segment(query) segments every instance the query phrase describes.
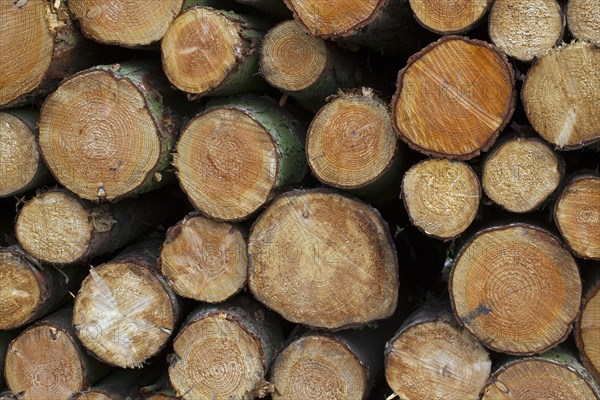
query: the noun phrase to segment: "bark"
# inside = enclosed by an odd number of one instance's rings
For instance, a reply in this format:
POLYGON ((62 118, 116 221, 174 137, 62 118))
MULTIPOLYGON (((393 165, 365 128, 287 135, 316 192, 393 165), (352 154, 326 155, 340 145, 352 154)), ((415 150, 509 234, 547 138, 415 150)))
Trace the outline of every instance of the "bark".
POLYGON ((158 270, 157 260, 162 239, 150 238, 129 247, 112 260, 93 269, 83 283, 75 300, 73 318, 73 323, 77 336, 90 353, 103 362, 122 368, 139 368, 147 360, 160 352, 173 333, 180 314, 180 305, 177 297, 158 270))
POLYGON ((45 263, 66 265, 85 262, 94 257, 109 253, 131 242, 163 220, 168 210, 160 193, 150 194, 137 198, 124 200, 115 204, 96 204, 83 200, 65 190, 53 189, 38 195, 25 204, 18 215, 15 228, 17 239, 22 247, 35 258, 45 263))
POLYGON ((590 274, 589 278, 585 283, 584 297, 582 301, 581 312, 575 326, 575 330, 574 335, 581 360, 583 364, 594 378, 600 383, 600 342, 598 338, 600 334, 600 297, 600 271, 597 270, 590 274))
POLYGON ((415 19, 424 27, 433 32, 441 35, 465 33, 476 27, 486 15, 492 2, 491 0, 463 0, 456 2, 449 2, 442 0, 409 0, 415 19))
POLYGON ((184 129, 178 142, 174 162, 180 184, 195 208, 205 215, 218 220, 235 221, 247 218, 271 199, 277 192, 300 183, 304 177, 307 169, 303 146, 305 131, 301 122, 276 104, 273 100, 254 96, 244 96, 213 102, 206 111, 193 118, 184 129))
MULTIPOLYGON (((7 350, 10 342, 13 340, 17 333, 18 332, 12 331, 0 331, 0 387, 4 387, 5 384, 4 377, 5 359, 7 354, 7 350)), ((2 395, 5 393, 0 393, 0 399, 3 399, 2 395)))
POLYGON ((567 4, 566 18, 569 30, 574 37, 579 40, 586 41, 600 45, 600 31, 597 26, 600 26, 600 13, 596 12, 600 6, 600 2, 597 0, 569 0, 567 4))
POLYGON ((132 370, 125 370, 119 369, 115 371, 90 388, 80 392, 70 397, 69 400, 117 400, 140 399, 140 388, 156 375, 156 371, 151 369, 152 367, 147 368, 132 370))

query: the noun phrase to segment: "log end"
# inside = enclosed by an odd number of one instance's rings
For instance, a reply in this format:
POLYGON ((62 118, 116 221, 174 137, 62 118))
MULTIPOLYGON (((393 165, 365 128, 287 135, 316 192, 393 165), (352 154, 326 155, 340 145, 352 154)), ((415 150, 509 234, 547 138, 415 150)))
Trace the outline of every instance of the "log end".
POLYGON ((448 2, 435 0, 410 0, 409 3, 414 15, 418 22, 426 28, 438 34, 444 34, 461 33, 467 31, 479 22, 486 14, 492 0, 461 0, 448 2))
POLYGON ((116 400, 117 398, 104 393, 102 391, 94 390, 87 390, 89 391, 82 392, 70 397, 69 400, 116 400))
POLYGON ((574 37, 580 40, 588 41, 597 45, 600 45, 600 29, 597 28, 600 26, 600 15, 597 11, 600 7, 600 0, 569 0, 567 7, 567 23, 570 31, 574 37))
POLYGON ((583 301, 581 314, 575 326, 575 337, 581 360, 584 365, 600 384, 600 294, 600 279, 597 279, 585 297, 583 301))

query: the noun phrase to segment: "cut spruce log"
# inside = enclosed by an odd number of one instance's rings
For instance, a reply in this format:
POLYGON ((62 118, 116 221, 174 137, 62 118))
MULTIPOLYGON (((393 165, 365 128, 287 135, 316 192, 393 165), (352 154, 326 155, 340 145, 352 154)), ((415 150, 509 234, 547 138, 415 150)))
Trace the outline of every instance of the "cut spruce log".
POLYGON ((74 72, 93 65, 95 57, 90 45, 74 26, 69 18, 64 1, 29 0, 27 1, 2 1, 0 5, 0 17, 2 21, 0 28, 0 94, 0 108, 7 108, 27 104, 39 99, 53 91, 61 80, 74 72))
POLYGON ((459 326, 449 308, 426 305, 408 317, 394 337, 387 343, 385 351, 385 374, 388 384, 400 399, 411 400, 427 399, 446 400, 477 400, 490 375, 491 363, 488 353, 470 334, 459 326))
POLYGON ((416 164, 407 171, 402 181, 402 199, 411 223, 427 235, 444 240, 452 239, 458 236, 468 228, 476 217, 479 207, 481 195, 481 189, 478 177, 469 165, 463 162, 444 159, 428 159, 416 164))
POLYGON ((577 264, 560 240, 543 229, 522 223, 517 223, 481 230, 464 246, 456 258, 450 274, 449 291, 453 309, 458 321, 484 345, 495 351, 517 355, 528 355, 542 352, 555 346, 566 338, 579 311, 582 289, 577 264))
POLYGON ((258 73, 259 47, 267 28, 265 23, 252 17, 244 16, 228 11, 224 11, 206 7, 192 7, 174 20, 161 41, 161 48, 163 69, 170 82, 180 90, 189 94, 188 98, 192 99, 207 95, 230 95, 259 90, 266 86, 258 73))
POLYGON ((323 183, 338 188, 348 190, 361 197, 380 202, 398 196, 398 183, 402 173, 403 150, 392 127, 391 117, 387 105, 375 95, 371 89, 363 88, 359 90, 341 94, 331 99, 315 116, 308 130, 306 145, 307 161, 314 175, 323 183))
POLYGON ((234 0, 235 2, 255 8, 268 15, 275 18, 280 19, 287 19, 292 17, 292 13, 290 11, 285 5, 282 0, 234 0))
POLYGON ((152 377, 157 375, 158 370, 153 366, 149 366, 145 368, 129 370, 117 369, 90 388, 72 395, 68 400, 129 400, 140 399, 140 389, 153 378, 152 377))
POLYGON ((576 256, 589 259, 600 260, 600 175, 596 172, 582 172, 573 177, 562 191, 555 205, 554 212, 554 220, 563 237, 576 256))
POLYGON ((575 330, 574 335, 579 352, 580 358, 583 364, 600 384, 600 270, 595 270, 590 277, 585 283, 585 288, 580 315, 575 325, 575 330))
POLYGON ((508 55, 520 61, 529 62, 536 58, 541 56, 553 47, 559 44, 563 36, 565 21, 561 6, 556 0, 532 0, 526 1, 496 0, 490 10, 488 31, 492 42, 508 55))
POLYGON ((341 88, 352 88, 359 87, 362 82, 362 72, 357 58, 348 52, 344 51, 333 43, 328 42, 321 38, 312 36, 305 32, 294 20, 282 22, 269 30, 262 43, 260 57, 260 71, 262 75, 269 84, 294 98, 301 105, 308 110, 316 111, 325 104, 327 97, 334 94, 341 88))
POLYGON ((182 132, 174 156, 174 163, 181 186, 197 210, 213 219, 235 221, 247 218, 271 199, 277 191, 301 182, 307 170, 304 149, 304 130, 301 123, 270 99, 256 96, 243 96, 214 102, 202 113, 192 119, 182 132))
POLYGON ((249 239, 249 287, 254 297, 289 321, 317 328, 336 329, 366 324, 372 321, 389 317, 396 309, 399 285, 397 256, 387 224, 376 210, 366 204, 331 191, 319 190, 294 190, 278 196, 253 224, 249 239))
POLYGON ((507 400, 512 399, 527 400, 550 399, 565 399, 596 400, 600 399, 600 391, 597 384, 574 356, 564 349, 556 348, 538 356, 511 360, 503 364, 493 373, 489 383, 482 392, 482 400, 507 400))
POLYGON ((51 176, 42 159, 37 142, 37 126, 39 114, 36 110, 23 108, 0 112, 0 152, 0 197, 6 197, 18 195, 52 181, 51 176))
POLYGON ((84 35, 98 42, 128 47, 139 47, 151 45, 161 39, 176 16, 180 13, 184 0, 172 0, 130 1, 96 0, 69 0, 68 5, 72 16, 79 22, 84 35))
POLYGON ((407 66, 400 71, 392 104, 394 126, 401 139, 408 143, 410 147, 425 154, 460 159, 470 159, 489 149, 512 116, 516 101, 514 72, 505 55, 488 43, 457 36, 446 36, 409 58, 407 66))
POLYGON ((558 154, 544 141, 540 138, 534 137, 521 137, 517 136, 503 140, 490 151, 482 163, 482 186, 485 193, 492 201, 508 211, 518 213, 524 213, 532 211, 542 206, 555 191, 562 180, 564 173, 564 164, 558 154))
POLYGON ((15 229, 18 242, 30 255, 43 262, 53 264, 72 264, 84 262, 94 257, 106 254, 129 243, 161 222, 168 210, 160 194, 151 194, 137 198, 124 200, 115 204, 96 204, 83 200, 65 190, 53 189, 35 196, 23 206, 17 218, 15 229))
POLYGON ((569 0, 567 4, 567 9, 566 13, 568 28, 572 35, 577 39, 590 42, 600 46, 600 15, 597 11, 600 7, 600 0, 569 0))
POLYGON ((559 150, 575 150, 600 140, 600 113, 598 113, 596 104, 600 104, 600 48, 588 43, 580 42, 561 46, 548 52, 537 60, 527 73, 521 94, 522 100, 527 117, 535 131, 559 150))
POLYGON ((443 35, 463 33, 468 31, 475 27, 483 18, 486 14, 493 0, 460 0, 456 1, 434 0, 409 0, 409 3, 416 19, 421 25, 435 33, 443 35))
POLYGON ((168 83, 160 73, 159 67, 152 62, 139 61, 120 64, 98 66, 79 73, 62 83, 60 87, 46 99, 41 109, 39 142, 43 157, 52 173, 61 184, 84 199, 114 201, 153 190, 168 182, 165 169, 169 166, 169 154, 178 129, 178 118, 162 101, 169 93, 168 83))
POLYGON ((187 400, 222 399, 251 399, 265 396, 272 391, 271 384, 267 382, 265 377, 274 357, 282 346, 283 336, 279 322, 273 314, 247 298, 237 298, 231 301, 217 305, 202 305, 191 313, 175 339, 173 345, 174 353, 171 357, 169 369, 169 379, 178 396, 183 396, 187 400))
POLYGON ((78 338, 88 351, 97 358, 108 364, 123 368, 139 368, 147 360, 161 351, 171 336, 179 319, 180 305, 177 297, 158 271, 157 260, 162 239, 152 238, 145 239, 129 247, 112 260, 90 270, 88 277, 84 280, 75 300, 73 314, 73 324, 78 338))
POLYGON ((13 393, 18 394, 20 399, 31 400, 66 399, 73 394, 89 387, 109 372, 110 368, 88 355, 75 336, 71 322, 72 308, 63 308, 30 326, 11 342, 7 354, 5 364, 5 374, 7 386, 13 393))
POLYGON ((216 303, 224 301, 236 294, 244 287, 246 282, 248 261, 246 233, 239 227, 226 222, 212 221, 193 212, 167 231, 166 238, 161 250, 159 262, 160 271, 171 284, 176 293, 183 297, 210 303, 216 303))
POLYGON ((0 249, 0 330, 8 330, 18 328, 36 320, 54 311, 69 300, 72 294, 76 292, 86 274, 85 269, 78 265, 70 266, 60 269, 54 267, 42 265, 28 255, 17 245, 0 249))

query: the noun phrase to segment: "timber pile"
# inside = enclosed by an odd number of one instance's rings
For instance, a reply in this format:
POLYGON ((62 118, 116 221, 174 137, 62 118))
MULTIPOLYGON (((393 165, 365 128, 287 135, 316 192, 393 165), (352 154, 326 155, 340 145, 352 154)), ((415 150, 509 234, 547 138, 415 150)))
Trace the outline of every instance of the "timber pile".
POLYGON ((234 0, 2 0, 0 10, 0 399, 50 400, 343 399, 411 400, 530 399, 600 400, 600 11, 599 0, 234 0))

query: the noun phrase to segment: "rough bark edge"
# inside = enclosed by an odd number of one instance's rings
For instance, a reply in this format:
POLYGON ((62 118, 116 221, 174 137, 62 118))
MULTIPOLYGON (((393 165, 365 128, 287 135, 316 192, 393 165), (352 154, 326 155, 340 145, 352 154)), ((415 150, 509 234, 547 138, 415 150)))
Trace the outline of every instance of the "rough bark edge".
POLYGON ((457 30, 453 30, 443 31, 434 29, 426 25, 418 18, 414 12, 412 12, 412 6, 411 11, 415 20, 417 21, 419 25, 428 30, 438 35, 444 36, 449 35, 460 35, 468 32, 483 23, 488 16, 490 10, 493 2, 493 0, 486 0, 487 4, 481 15, 469 25, 463 28, 457 30))
MULTIPOLYGON (((577 348, 578 349, 581 362, 591 375, 595 378, 600 386, 600 371, 591 361, 585 351, 585 344, 583 341, 581 327, 581 319, 583 315, 583 312, 591 299, 600 294, 600 272, 595 270, 595 275, 584 285, 587 286, 584 290, 584 294, 581 306, 581 310, 575 323, 574 336, 577 348)), ((600 398, 600 391, 598 395, 600 398)))

